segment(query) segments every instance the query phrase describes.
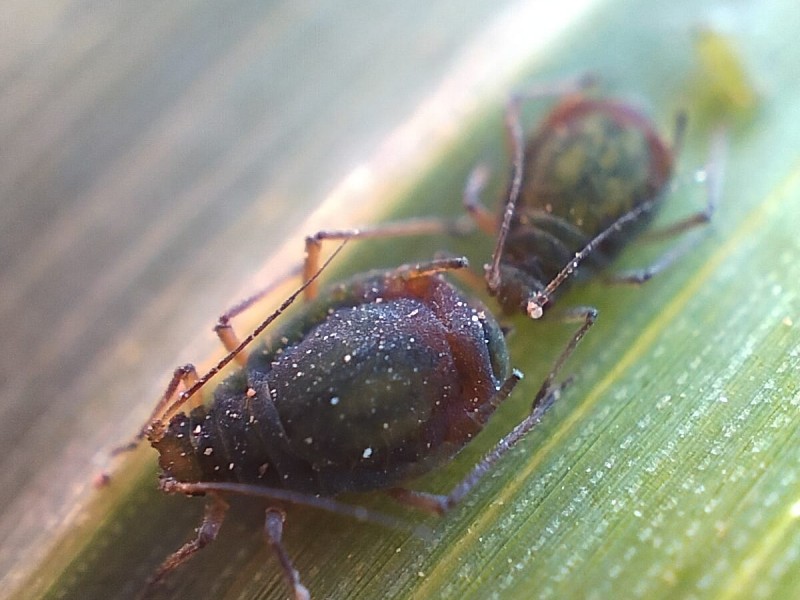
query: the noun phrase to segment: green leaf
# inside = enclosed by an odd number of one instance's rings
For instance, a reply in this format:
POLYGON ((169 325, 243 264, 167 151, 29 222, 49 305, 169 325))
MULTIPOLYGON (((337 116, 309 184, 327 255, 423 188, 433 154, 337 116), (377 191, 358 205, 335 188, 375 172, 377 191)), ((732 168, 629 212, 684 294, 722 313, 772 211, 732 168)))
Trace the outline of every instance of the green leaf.
MULTIPOLYGON (((398 508, 378 493, 344 498, 434 527, 433 541, 298 507, 288 508, 285 545, 313 596, 320 598, 573 598, 792 598, 800 596, 800 455, 797 444, 800 427, 800 237, 800 84, 795 75, 800 56, 792 27, 793 7, 775 1, 760 4, 758 9, 678 0, 666 6, 621 1, 604 3, 536 59, 519 80, 519 86, 589 71, 600 75, 605 93, 644 99, 667 135, 675 109, 690 110, 690 128, 676 188, 658 219, 663 225, 702 206, 703 190, 690 182, 695 168, 703 163, 717 118, 733 119, 723 200, 711 226, 678 264, 641 288, 610 287, 597 280, 575 287, 560 300, 563 307, 585 303, 599 307, 600 319, 566 367, 577 380, 545 419, 455 511, 438 521, 398 508), (698 59, 694 36, 698 25, 720 29, 749 72, 758 98, 755 108, 733 115, 708 110, 703 80, 710 63, 698 59)), ((131 598, 160 561, 190 536, 200 517, 203 500, 166 497, 155 491, 152 450, 142 449, 129 458, 110 489, 99 491, 87 518, 66 536, 19 597, 131 598)), ((239 500, 218 541, 170 577, 157 598, 281 598, 288 593, 261 534, 262 505, 239 500)), ((495 168, 498 198, 507 169, 502 147, 501 106, 495 99, 476 119, 461 124, 458 139, 392 208, 392 215, 458 214, 462 182, 477 160, 488 160, 495 168)), ((573 326, 516 319, 511 343, 513 364, 527 373, 524 382, 483 433, 449 466, 414 483, 413 488, 439 492, 449 490, 479 457, 519 420, 573 326)), ((485 262, 493 240, 477 237, 464 240, 421 239, 353 244, 346 271, 427 258, 440 249, 467 253, 475 266, 485 262)), ((645 265, 665 249, 636 242, 613 265, 619 269, 645 265)), ((525 116, 534 121, 546 103, 525 116)))

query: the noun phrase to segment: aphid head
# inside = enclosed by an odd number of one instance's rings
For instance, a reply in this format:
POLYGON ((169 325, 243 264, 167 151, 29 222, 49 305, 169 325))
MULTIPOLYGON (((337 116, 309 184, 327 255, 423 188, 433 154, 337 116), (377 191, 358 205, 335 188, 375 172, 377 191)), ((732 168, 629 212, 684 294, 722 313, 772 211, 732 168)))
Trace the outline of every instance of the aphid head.
POLYGON ((540 293, 546 287, 537 278, 517 267, 503 262, 500 266, 500 276, 499 281, 494 289, 490 289, 490 293, 495 296, 504 313, 511 315, 521 312, 534 319, 541 318, 546 303, 541 301, 540 293))

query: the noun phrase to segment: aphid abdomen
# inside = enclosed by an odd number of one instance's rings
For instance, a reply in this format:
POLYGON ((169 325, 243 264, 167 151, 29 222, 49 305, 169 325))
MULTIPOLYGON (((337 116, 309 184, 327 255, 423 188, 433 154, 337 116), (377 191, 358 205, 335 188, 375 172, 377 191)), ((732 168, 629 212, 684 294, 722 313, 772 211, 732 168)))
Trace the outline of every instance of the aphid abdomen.
POLYGON ((159 463, 166 475, 181 481, 228 481, 280 487, 283 474, 291 473, 298 482, 304 473, 307 482, 314 479, 310 468, 287 451, 287 443, 274 407, 256 393, 256 386, 246 379, 244 371, 239 371, 222 382, 214 392, 214 400, 210 405, 195 408, 188 416, 182 413, 173 417, 163 437, 152 444, 160 453, 159 463))
POLYGON ((483 426, 495 407, 490 401, 509 372, 507 351, 500 327, 482 305, 467 300, 440 276, 426 276, 408 280, 391 272, 358 277, 336 287, 287 325, 282 336, 252 353, 246 367, 230 376, 216 388, 212 404, 173 417, 163 437, 154 441, 165 475, 183 481, 231 481, 285 488, 306 493, 332 495, 341 492, 389 487, 440 465, 457 453, 483 426))
POLYGON ((447 332, 427 306, 414 299, 402 298, 378 304, 366 304, 338 309, 309 332, 299 344, 285 348, 274 357, 269 374, 274 401, 294 455, 305 459, 320 476, 321 486, 348 489, 383 487, 389 481, 407 476, 425 463, 433 447, 440 446, 445 437, 444 424, 438 415, 459 391, 457 374, 447 340, 447 332))
MULTIPOLYGON (((219 335, 230 352, 201 378, 190 364, 176 370, 145 432, 159 456, 163 492, 207 496, 206 513, 195 537, 167 558, 150 581, 152 586, 215 539, 229 506, 224 497, 234 494, 300 504, 388 524, 397 523, 389 517, 323 497, 341 492, 391 488, 388 493, 404 503, 438 515, 448 513, 539 422, 567 383, 553 383, 558 370, 594 321, 592 312, 573 336, 536 395, 529 414, 491 450, 449 494, 441 495, 403 489, 403 481, 446 463, 481 430, 496 408, 508 397, 523 374, 511 370, 503 332, 493 316, 479 302, 468 300, 439 273, 467 266, 466 259, 455 258, 399 266, 394 270, 357 276, 327 290, 242 362, 243 366, 215 388, 212 403, 178 414, 202 385, 221 370, 308 286, 301 287, 241 343, 231 330, 219 335)), ((283 511, 271 505, 267 510, 265 534, 297 599, 310 597, 282 543, 283 511)), ((219 322, 223 328, 236 309, 230 309, 219 322)))
POLYGON ((537 134, 530 139, 525 150, 524 185, 519 206, 521 219, 530 210, 534 219, 537 213, 545 213, 564 221, 590 238, 604 230, 620 217, 644 201, 663 191, 672 173, 672 155, 648 120, 632 107, 611 101, 579 99, 561 103, 541 125, 537 134))
MULTIPOLYGON (((395 288, 395 280, 373 275, 348 282, 349 295, 336 301, 327 318, 304 332, 296 344, 290 343, 270 355, 269 377, 272 396, 294 456, 303 458, 311 465, 319 480, 316 492, 330 494, 348 490, 372 489, 390 486, 440 465, 457 453, 482 426, 488 415, 479 414, 508 370, 502 333, 491 316, 467 303, 453 287, 438 277, 431 277, 395 288), (499 338, 487 342, 487 330, 499 338), (500 346, 503 356, 495 356, 500 346)), ((251 359, 251 368, 257 368, 255 355, 251 359)))
POLYGON ((249 369, 268 373, 272 396, 294 456, 304 458, 316 472, 318 483, 317 493, 333 494, 342 491, 387 487, 436 467, 457 453, 482 426, 491 411, 485 406, 508 373, 508 358, 502 333, 496 321, 483 308, 464 299, 458 291, 438 275, 407 279, 393 272, 364 274, 333 288, 308 309, 306 320, 291 324, 286 331, 287 341, 275 349, 252 354, 249 369))
MULTIPOLYGON (((646 117, 631 106, 612 101, 587 99, 581 95, 563 100, 554 108, 525 146, 519 198, 511 220, 501 259, 497 264, 498 280, 492 289, 505 312, 528 311, 529 300, 554 280, 560 273, 590 241, 641 205, 664 194, 673 169, 672 150, 667 147, 646 117)), ((633 223, 605 238, 586 258, 580 268, 571 273, 573 280, 604 266, 653 216, 653 208, 647 208, 633 223)))

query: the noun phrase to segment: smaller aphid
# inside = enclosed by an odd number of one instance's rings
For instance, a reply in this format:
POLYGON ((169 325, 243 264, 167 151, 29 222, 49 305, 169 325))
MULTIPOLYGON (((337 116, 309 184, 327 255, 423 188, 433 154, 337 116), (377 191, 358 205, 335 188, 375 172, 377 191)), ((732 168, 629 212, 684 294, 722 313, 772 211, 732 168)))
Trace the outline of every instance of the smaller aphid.
POLYGON ((758 107, 759 99, 750 77, 740 57, 733 40, 723 34, 708 27, 700 27, 695 30, 693 38, 695 54, 698 66, 693 78, 692 93, 700 111, 717 121, 730 120, 740 122, 750 118, 758 107))
MULTIPOLYGON (((678 114, 671 146, 663 140, 649 119, 637 108, 617 100, 592 98, 582 90, 592 81, 587 79, 573 83, 534 90, 511 97, 506 110, 506 129, 512 155, 512 175, 505 204, 497 217, 485 208, 478 199, 488 173, 479 167, 466 184, 464 204, 481 229, 498 238, 491 262, 486 268, 487 288, 507 313, 522 312, 539 319, 559 288, 578 271, 583 275, 600 269, 645 226, 668 195, 686 123, 685 115, 678 114), (520 114, 521 102, 551 96, 561 98, 525 141, 520 114)), ((660 237, 677 234, 710 220, 719 197, 724 141, 720 132, 712 145, 707 207, 660 232, 660 237)), ((627 283, 642 283, 673 262, 680 252, 674 250, 646 269, 615 279, 627 283)))
MULTIPOLYGON (((405 481, 448 463, 483 427, 499 405, 507 398, 522 375, 511 369, 502 330, 488 309, 447 283, 442 273, 466 267, 466 258, 445 259, 357 275, 317 295, 312 286, 323 269, 317 269, 317 252, 308 252, 306 270, 312 276, 241 343, 231 329, 230 320, 264 295, 262 291, 221 316, 216 330, 229 355, 200 379, 192 364, 178 368, 142 434, 158 452, 163 492, 207 497, 206 513, 195 538, 166 559, 152 579, 151 586, 216 538, 229 506, 224 497, 234 494, 264 498, 269 502, 263 531, 297 600, 311 597, 281 542, 284 518, 280 502, 301 504, 395 527, 399 523, 389 517, 331 499, 338 493, 384 489, 404 503, 440 516, 460 502, 495 464, 539 421, 565 385, 553 383, 556 375, 589 326, 585 324, 574 334, 539 390, 529 415, 496 445, 448 495, 436 495, 399 488, 405 481), (248 346, 303 292, 310 302, 263 345, 248 353, 248 346), (210 403, 202 402, 200 389, 227 364, 236 359, 239 367, 214 389, 210 403)), ((312 247, 323 237, 360 237, 331 232, 309 238, 312 247)))

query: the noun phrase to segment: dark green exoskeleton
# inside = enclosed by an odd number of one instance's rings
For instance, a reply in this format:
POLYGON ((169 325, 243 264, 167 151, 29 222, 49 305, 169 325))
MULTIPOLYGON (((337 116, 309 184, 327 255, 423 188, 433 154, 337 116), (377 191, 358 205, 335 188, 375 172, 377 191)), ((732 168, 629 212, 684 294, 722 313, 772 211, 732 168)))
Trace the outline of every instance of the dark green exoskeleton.
POLYGON ((390 487, 448 461, 481 429, 494 410, 497 391, 510 374, 505 341, 497 322, 483 306, 465 298, 442 278, 433 274, 406 279, 393 273, 372 273, 347 281, 326 292, 266 345, 252 351, 245 367, 229 377, 215 389, 212 403, 172 418, 163 434, 150 440, 160 454, 160 465, 167 476, 182 481, 227 481, 286 488, 300 492, 325 495, 390 487))
MULTIPOLYGON (((532 293, 542 290, 592 239, 645 202, 655 199, 664 193, 673 171, 673 154, 654 130, 647 119, 632 107, 611 101, 579 98, 563 101, 549 114, 526 144, 520 197, 510 225, 503 258, 500 264, 500 282, 496 297, 507 311, 525 310, 532 293)), ((653 210, 642 213, 634 227, 628 227, 602 241, 583 267, 601 267, 650 219, 653 210)))
POLYGON ((240 342, 229 325, 230 318, 250 306, 262 292, 222 315, 216 329, 229 354, 201 379, 192 364, 178 368, 142 434, 160 454, 161 487, 165 492, 207 496, 206 514, 195 538, 166 559, 150 582, 155 583, 215 538, 229 506, 223 496, 236 494, 260 497, 270 502, 265 525, 266 536, 297 599, 310 597, 282 544, 283 513, 276 503, 298 503, 391 525, 398 523, 385 516, 331 499, 340 492, 385 489, 398 501, 441 515, 459 502, 509 449, 535 426, 563 388, 553 379, 586 330, 577 331, 541 387, 530 414, 491 451, 449 495, 439 496, 397 487, 409 479, 449 462, 484 426, 494 411, 510 393, 522 375, 511 369, 503 333, 492 314, 479 302, 468 298, 445 280, 441 272, 466 267, 466 258, 437 260, 387 271, 362 274, 330 288, 315 299, 312 284, 322 269, 306 268, 313 275, 246 339, 240 342), (269 333, 269 340, 249 353, 246 346, 303 292, 311 301, 286 325, 269 333), (209 402, 203 403, 198 390, 233 359, 241 366, 216 387, 209 402))
MULTIPOLYGON (((475 171, 465 190, 465 205, 481 228, 497 237, 496 248, 486 274, 488 288, 508 314, 522 311, 537 319, 569 276, 590 274, 601 268, 647 224, 670 189, 676 155, 687 123, 684 114, 678 115, 672 147, 662 139, 649 119, 633 106, 615 100, 595 99, 573 89, 562 98, 524 142, 519 112, 521 100, 562 92, 555 90, 537 90, 529 94, 512 97, 507 110, 506 124, 514 163, 507 199, 498 218, 482 206, 478 197, 486 176, 482 168, 475 171)), ((715 176, 709 180, 708 202, 705 209, 670 226, 665 232, 673 235, 710 220, 719 191, 721 132, 711 149, 715 176)), ((670 252, 649 268, 615 279, 627 283, 642 283, 674 261, 679 252, 670 252)))

